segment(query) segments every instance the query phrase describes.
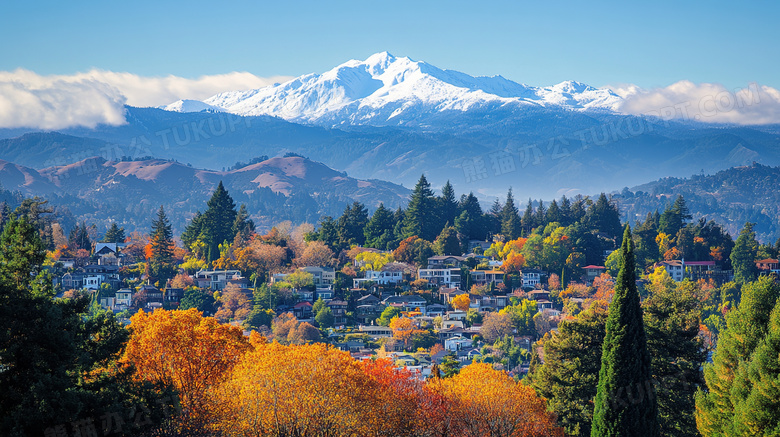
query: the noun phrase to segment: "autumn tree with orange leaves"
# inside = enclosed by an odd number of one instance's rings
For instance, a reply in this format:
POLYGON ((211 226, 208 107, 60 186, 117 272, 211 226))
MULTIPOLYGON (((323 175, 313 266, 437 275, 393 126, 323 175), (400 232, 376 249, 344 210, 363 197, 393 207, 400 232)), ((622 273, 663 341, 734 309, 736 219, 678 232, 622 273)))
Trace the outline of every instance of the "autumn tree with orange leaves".
POLYGON ((250 346, 241 329, 237 327, 219 324, 216 319, 204 316, 195 309, 180 311, 168 311, 159 309, 151 313, 140 311, 131 318, 130 330, 131 334, 120 362, 134 365, 138 379, 171 386, 179 393, 182 406, 195 414, 202 414, 206 401, 207 392, 211 387, 220 382, 227 372, 237 363, 250 346))
POLYGON ((493 370, 488 363, 476 363, 465 367, 458 374, 451 378, 435 378, 428 384, 434 391, 444 396, 451 404, 451 414, 455 421, 451 435, 462 437, 480 437, 484 436, 505 437, 548 437, 563 436, 563 430, 556 426, 555 416, 547 411, 545 400, 538 397, 532 388, 515 381, 506 372, 493 370))

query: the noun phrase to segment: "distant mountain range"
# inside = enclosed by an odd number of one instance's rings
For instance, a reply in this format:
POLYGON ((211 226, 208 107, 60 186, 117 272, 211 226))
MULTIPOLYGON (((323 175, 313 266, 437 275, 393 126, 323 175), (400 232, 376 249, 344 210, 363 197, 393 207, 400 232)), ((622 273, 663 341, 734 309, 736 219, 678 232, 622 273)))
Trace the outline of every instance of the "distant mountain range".
POLYGON ((755 164, 732 168, 709 175, 700 174, 685 178, 665 178, 628 189, 613 195, 613 199, 618 202, 624 220, 644 220, 647 213, 657 210, 661 212, 676 199, 677 195, 683 195, 695 221, 703 217, 725 226, 735 239, 746 222, 755 223, 755 231, 762 242, 774 244, 780 236, 780 168, 755 164))
POLYGON ((244 116, 271 115, 295 122, 310 123, 328 126, 355 125, 390 126, 420 126, 426 118, 438 113, 450 111, 464 112, 512 107, 520 109, 535 107, 549 107, 584 110, 591 109, 617 110, 623 99, 608 89, 599 89, 574 81, 567 81, 551 87, 536 87, 520 84, 499 76, 487 77, 475 77, 456 71, 444 70, 427 63, 383 52, 372 55, 364 61, 351 60, 322 74, 307 74, 284 83, 253 90, 220 93, 202 102, 189 100, 176 102, 160 108, 170 111, 184 112, 223 111, 244 116))
POLYGON ((5 161, 0 161, 0 182, 6 190, 17 190, 27 195, 41 195, 58 207, 65 208, 73 218, 96 224, 98 228, 113 220, 130 229, 146 230, 154 213, 163 204, 176 230, 180 232, 197 210, 205 211, 205 203, 221 180, 237 204, 245 203, 258 226, 266 229, 282 220, 316 223, 322 215, 340 216, 348 202, 359 201, 373 209, 381 202, 392 209, 406 204, 409 190, 401 186, 379 180, 360 180, 349 177, 322 164, 300 157, 273 158, 224 172, 197 169, 177 162, 154 159, 134 161, 111 162, 99 157, 90 157, 76 163, 37 170, 5 161))
POLYGON ((780 125, 741 126, 683 121, 666 121, 617 113, 621 98, 610 91, 571 81, 548 87, 530 87, 499 77, 476 77, 381 52, 363 61, 349 61, 325 73, 305 75, 282 84, 254 90, 222 93, 204 101, 179 101, 162 109, 126 107, 126 125, 65 129, 58 132, 43 132, 27 129, 0 129, 0 159, 37 169, 66 165, 96 155, 109 160, 146 157, 172 159, 204 169, 220 170, 259 156, 282 156, 292 151, 360 179, 381 179, 411 187, 423 172, 436 188, 449 179, 459 193, 473 191, 484 200, 503 196, 510 185, 518 198, 547 198, 612 190, 617 186, 631 186, 668 176, 682 177, 704 171, 709 173, 754 162, 780 166, 780 125))

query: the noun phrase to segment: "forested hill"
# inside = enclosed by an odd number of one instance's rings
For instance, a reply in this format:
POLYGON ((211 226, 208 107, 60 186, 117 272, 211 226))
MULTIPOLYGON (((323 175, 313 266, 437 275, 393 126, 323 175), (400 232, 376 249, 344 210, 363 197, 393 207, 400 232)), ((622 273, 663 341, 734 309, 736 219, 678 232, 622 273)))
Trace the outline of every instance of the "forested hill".
POLYGON ((753 222, 760 241, 774 243, 780 236, 780 167, 771 167, 754 163, 750 166, 735 167, 709 175, 695 175, 689 178, 665 178, 629 189, 625 188, 613 197, 619 204, 622 219, 643 220, 648 212, 663 211, 679 195, 683 195, 695 220, 702 217, 714 220, 726 227, 732 236, 736 236, 745 222, 753 222))

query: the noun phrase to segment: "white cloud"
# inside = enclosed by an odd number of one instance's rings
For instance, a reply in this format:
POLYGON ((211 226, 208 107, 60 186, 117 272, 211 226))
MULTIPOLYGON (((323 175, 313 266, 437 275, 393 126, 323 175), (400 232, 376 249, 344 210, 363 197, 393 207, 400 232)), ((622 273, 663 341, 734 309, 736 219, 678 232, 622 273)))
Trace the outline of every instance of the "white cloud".
POLYGON ((667 87, 645 90, 635 85, 620 85, 607 87, 625 99, 619 108, 621 112, 638 115, 642 114, 659 116, 665 119, 680 119, 716 123, 759 124, 780 123, 780 91, 771 87, 753 84, 741 89, 731 90, 720 84, 704 83, 698 84, 688 81, 679 81, 667 87))
POLYGON ((159 77, 146 77, 133 74, 98 70, 70 75, 56 75, 42 76, 23 68, 10 72, 0 72, 0 128, 25 127, 45 129, 59 129, 74 126, 93 127, 100 123, 116 125, 125 123, 123 105, 140 106, 154 106, 165 105, 181 99, 202 100, 220 92, 258 88, 291 79, 285 76, 262 78, 246 72, 235 72, 189 79, 175 76, 159 77))

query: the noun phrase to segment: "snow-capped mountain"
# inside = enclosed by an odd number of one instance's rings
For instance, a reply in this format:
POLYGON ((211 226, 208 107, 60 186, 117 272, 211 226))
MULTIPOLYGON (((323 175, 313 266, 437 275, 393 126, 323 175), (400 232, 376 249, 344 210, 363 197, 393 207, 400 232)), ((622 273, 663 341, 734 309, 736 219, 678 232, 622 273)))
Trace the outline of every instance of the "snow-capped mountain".
POLYGON ((224 109, 196 100, 185 99, 183 100, 179 100, 166 106, 160 106, 159 109, 175 112, 224 112, 224 109))
POLYGON ((623 99, 608 89, 598 89, 578 82, 568 81, 549 87, 536 87, 520 84, 499 76, 487 77, 475 77, 456 71, 440 69, 427 63, 382 52, 373 55, 363 61, 351 60, 325 73, 304 75, 284 83, 253 90, 220 93, 202 102, 193 101, 177 102, 162 108, 170 111, 183 112, 199 112, 205 110, 222 110, 243 116, 272 115, 296 122, 330 125, 350 124, 361 125, 403 125, 420 121, 421 116, 453 111, 467 111, 512 106, 546 107, 573 110, 592 110, 615 111, 623 99))

